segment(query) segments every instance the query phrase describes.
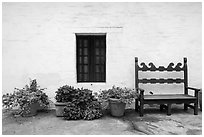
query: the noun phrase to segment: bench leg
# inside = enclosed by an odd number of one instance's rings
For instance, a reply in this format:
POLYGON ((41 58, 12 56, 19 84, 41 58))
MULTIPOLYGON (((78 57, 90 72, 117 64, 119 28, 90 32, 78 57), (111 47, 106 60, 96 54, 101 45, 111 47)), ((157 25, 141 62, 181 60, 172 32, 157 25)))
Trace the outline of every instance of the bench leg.
POLYGON ((185 104, 184 102, 184 110, 187 111, 188 109, 188 104, 185 104))
POLYGON ((139 107, 138 103, 138 99, 135 99, 135 111, 138 112, 139 107))
POLYGON ((171 104, 167 104, 167 115, 170 116, 171 114, 171 104))
POLYGON ((140 117, 143 117, 144 111, 144 105, 143 101, 140 101, 140 113, 139 111, 140 117))
POLYGON ((164 108, 164 104, 160 104, 160 110, 161 112, 164 108))
POLYGON ((194 104, 194 115, 198 115, 198 102, 197 100, 194 104))

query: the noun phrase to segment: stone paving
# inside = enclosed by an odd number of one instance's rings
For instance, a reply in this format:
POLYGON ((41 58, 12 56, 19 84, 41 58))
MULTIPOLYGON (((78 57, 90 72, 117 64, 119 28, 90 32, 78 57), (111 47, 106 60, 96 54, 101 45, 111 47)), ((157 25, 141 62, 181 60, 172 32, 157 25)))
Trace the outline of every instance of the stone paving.
POLYGON ((202 135, 202 113, 200 110, 198 115, 193 115, 193 110, 189 109, 188 111, 183 111, 183 105, 173 105, 172 114, 171 116, 167 116, 165 111, 161 112, 159 111, 159 107, 155 105, 154 107, 148 108, 144 111, 145 113, 144 117, 140 117, 133 109, 127 109, 124 116, 119 118, 110 116, 109 111, 104 111, 104 115, 102 118, 90 121, 81 120, 73 121, 67 121, 60 117, 55 117, 55 110, 51 110, 47 112, 39 112, 37 116, 31 117, 13 117, 12 113, 2 111, 2 134, 5 135, 64 135, 68 134, 75 135, 202 135))

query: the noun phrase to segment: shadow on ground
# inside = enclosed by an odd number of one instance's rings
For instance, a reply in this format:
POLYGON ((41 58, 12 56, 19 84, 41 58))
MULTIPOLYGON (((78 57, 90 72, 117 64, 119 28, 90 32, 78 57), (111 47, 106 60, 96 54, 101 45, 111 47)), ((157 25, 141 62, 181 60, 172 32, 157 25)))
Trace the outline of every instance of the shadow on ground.
POLYGON ((127 109, 126 114, 123 118, 125 122, 129 123, 129 130, 131 131, 135 131, 143 133, 149 135, 197 135, 201 135, 202 133, 202 113, 200 110, 198 115, 193 115, 193 110, 191 109, 187 110, 189 111, 184 111, 183 109, 183 105, 173 105, 172 114, 171 116, 167 116, 165 110, 161 111, 159 109, 159 105, 155 105, 150 107, 147 106, 144 112, 144 117, 139 117, 139 115, 135 116, 135 114, 134 110, 128 110, 127 109))
POLYGON ((39 112, 37 116, 31 117, 15 117, 9 112, 3 111, 2 116, 2 134, 5 135, 63 135, 67 134, 78 135, 131 135, 175 135, 202 135, 202 113, 200 110, 198 115, 193 115, 193 110, 183 111, 183 105, 174 105, 172 111, 172 116, 167 116, 165 111, 160 111, 158 106, 148 107, 148 105, 144 112, 144 117, 139 117, 139 114, 132 109, 127 109, 123 117, 112 117, 109 111, 104 111, 104 115, 102 118, 90 121, 81 120, 73 121, 75 120, 69 121, 63 119, 63 118, 55 116, 55 110, 51 110, 46 112, 39 112))

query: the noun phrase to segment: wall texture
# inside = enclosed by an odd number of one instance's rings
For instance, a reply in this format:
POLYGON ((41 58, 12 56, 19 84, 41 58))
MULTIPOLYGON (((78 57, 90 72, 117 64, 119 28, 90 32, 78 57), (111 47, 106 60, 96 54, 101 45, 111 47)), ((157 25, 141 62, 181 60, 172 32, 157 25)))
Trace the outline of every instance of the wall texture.
MULTIPOLYGON (((180 3, 3 3, 2 12, 3 27, 2 66, 3 93, 13 91, 14 87, 22 87, 29 82, 29 78, 36 78, 40 85, 47 88, 46 93, 53 99, 56 89, 65 84, 92 89, 95 91, 102 89, 109 88, 113 85, 124 87, 134 88, 134 57, 137 56, 139 61, 153 62, 157 65, 167 65, 171 62, 183 62, 183 57, 188 57, 189 79, 189 85, 201 88, 202 86, 202 29, 202 17, 201 3, 180 3), (107 53, 106 83, 87 83, 79 84, 76 80, 76 44, 75 33, 107 33, 107 53)), ((172 86, 167 85, 161 88, 166 92, 171 92, 172 86)), ((157 88, 151 88, 148 84, 146 87, 157 92, 161 92, 160 84, 157 88)), ((182 74, 168 74, 176 77, 182 74)), ((176 88, 179 86, 175 85, 173 87, 176 88)))

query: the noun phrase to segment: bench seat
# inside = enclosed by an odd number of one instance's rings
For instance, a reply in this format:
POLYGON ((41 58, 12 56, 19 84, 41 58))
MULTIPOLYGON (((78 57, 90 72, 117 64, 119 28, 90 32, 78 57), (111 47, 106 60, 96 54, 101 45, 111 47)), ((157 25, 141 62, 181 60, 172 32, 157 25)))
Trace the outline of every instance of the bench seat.
POLYGON ((144 95, 144 99, 145 101, 148 100, 173 100, 188 99, 186 100, 191 99, 197 100, 196 99, 196 97, 194 96, 189 95, 185 94, 156 94, 154 95, 144 95))
POLYGON ((159 94, 157 95, 144 95, 143 100, 143 104, 158 104, 162 105, 167 104, 167 105, 176 104, 186 103, 187 104, 193 103, 198 99, 194 96, 182 94, 159 94))

